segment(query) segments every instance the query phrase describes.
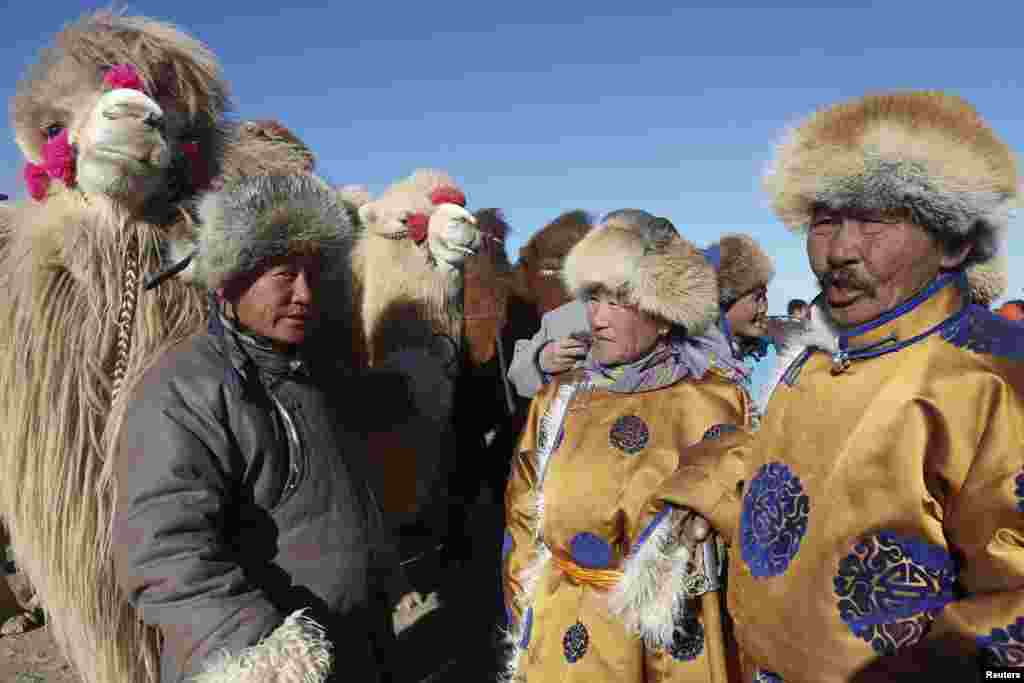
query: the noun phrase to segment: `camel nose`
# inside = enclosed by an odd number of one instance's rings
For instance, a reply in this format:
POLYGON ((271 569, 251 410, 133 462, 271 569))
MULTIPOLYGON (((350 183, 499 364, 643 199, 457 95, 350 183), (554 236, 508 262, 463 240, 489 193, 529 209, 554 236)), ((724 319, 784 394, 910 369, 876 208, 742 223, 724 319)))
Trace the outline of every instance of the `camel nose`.
POLYGON ((117 89, 104 94, 100 99, 97 109, 106 120, 117 121, 124 119, 136 119, 148 127, 162 131, 164 124, 164 112, 157 102, 137 90, 129 89, 117 89))

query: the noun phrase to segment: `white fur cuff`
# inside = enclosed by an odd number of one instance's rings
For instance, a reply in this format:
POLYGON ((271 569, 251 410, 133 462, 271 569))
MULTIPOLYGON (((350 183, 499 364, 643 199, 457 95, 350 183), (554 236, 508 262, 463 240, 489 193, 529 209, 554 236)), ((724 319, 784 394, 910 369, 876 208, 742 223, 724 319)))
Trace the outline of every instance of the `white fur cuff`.
POLYGON ((647 539, 631 552, 623 567, 623 575, 609 597, 609 611, 621 618, 628 631, 640 636, 649 648, 670 648, 673 643, 673 634, 687 607, 683 588, 690 561, 690 552, 682 537, 682 524, 686 517, 686 510, 672 507, 647 539))
POLYGON ((266 638, 234 655, 224 651, 212 657, 202 673, 192 678, 190 683, 322 683, 330 673, 332 665, 331 643, 326 639, 323 628, 312 619, 302 614, 305 610, 299 610, 291 614, 266 638))

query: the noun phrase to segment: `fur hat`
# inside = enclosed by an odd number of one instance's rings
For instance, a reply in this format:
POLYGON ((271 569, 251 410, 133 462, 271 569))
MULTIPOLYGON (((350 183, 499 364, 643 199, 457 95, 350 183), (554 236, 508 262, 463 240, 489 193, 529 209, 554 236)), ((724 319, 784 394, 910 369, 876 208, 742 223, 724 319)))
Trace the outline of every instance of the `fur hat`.
POLYGON ((775 212, 791 230, 806 229, 815 206, 872 211, 910 209, 915 222, 938 235, 971 239, 974 247, 968 263, 987 261, 994 256, 1018 192, 1016 160, 1008 146, 986 125, 974 108, 959 97, 938 92, 918 91, 871 95, 820 110, 791 130, 776 150, 775 158, 764 179, 775 212))
POLYGON ((744 295, 760 287, 767 287, 773 278, 775 273, 772 259, 750 235, 731 233, 723 236, 719 241, 703 251, 704 256, 716 270, 719 290, 719 302, 723 308, 727 308, 744 295))
POLYGON ((718 318, 718 290, 714 270, 695 246, 680 236, 670 221, 635 209, 628 209, 609 214, 600 225, 588 233, 567 255, 563 271, 563 279, 569 291, 576 297, 581 297, 594 288, 601 288, 621 295, 644 311, 660 317, 684 328, 689 335, 699 335, 718 318))
POLYGON ((356 223, 351 211, 326 184, 308 173, 283 176, 255 176, 241 179, 217 192, 206 194, 199 205, 200 224, 194 277, 212 290, 220 287, 232 277, 254 270, 269 259, 313 250, 323 254, 329 277, 337 275, 333 271, 347 262, 347 255, 353 244, 356 223))

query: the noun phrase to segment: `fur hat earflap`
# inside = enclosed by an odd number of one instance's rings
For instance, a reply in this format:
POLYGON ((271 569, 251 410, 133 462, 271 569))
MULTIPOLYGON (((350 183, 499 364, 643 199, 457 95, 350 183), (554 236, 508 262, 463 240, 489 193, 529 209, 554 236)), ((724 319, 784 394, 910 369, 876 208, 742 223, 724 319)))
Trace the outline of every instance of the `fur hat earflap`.
POLYGON ((351 209, 344 204, 333 190, 320 179, 309 174, 255 176, 242 179, 204 197, 199 205, 200 222, 194 278, 214 291, 232 277, 255 270, 268 260, 301 253, 317 252, 322 255, 326 277, 337 277, 347 261, 356 231, 356 220, 351 209))
POLYGON ((987 262, 972 264, 965 269, 969 292, 972 302, 987 308, 991 306, 994 301, 1002 297, 1008 289, 1008 262, 1005 254, 1001 251, 987 262))
POLYGON ((1018 191, 1016 156, 966 101, 956 96, 930 90, 870 95, 816 112, 790 131, 779 146, 764 179, 776 213, 791 230, 805 230, 816 206, 855 211, 910 211, 914 221, 936 235, 969 239, 974 246, 969 261, 982 263, 993 256, 1005 231, 1018 191))
POLYGON ((773 278, 775 271, 772 259, 753 238, 745 234, 731 233, 725 235, 715 244, 704 251, 705 257, 711 262, 717 272, 720 304, 725 308, 755 289, 768 286, 773 278), (712 253, 715 258, 707 258, 712 253))
POLYGON ((581 297, 598 288, 617 294, 642 310, 680 326, 690 335, 699 335, 718 318, 718 288, 714 270, 693 244, 681 237, 669 221, 635 209, 610 213, 603 223, 588 233, 567 255, 563 271, 563 279, 569 291, 576 297, 581 297))

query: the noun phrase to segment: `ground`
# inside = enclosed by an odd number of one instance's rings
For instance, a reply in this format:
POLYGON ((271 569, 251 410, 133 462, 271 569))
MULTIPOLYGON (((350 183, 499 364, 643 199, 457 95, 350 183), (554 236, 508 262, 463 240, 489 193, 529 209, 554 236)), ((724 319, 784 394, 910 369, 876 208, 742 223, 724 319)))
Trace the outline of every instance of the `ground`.
MULTIPOLYGON (((423 537, 402 538, 403 556, 407 558, 406 570, 415 588, 428 598, 424 606, 398 624, 397 654, 392 659, 396 667, 392 683, 443 683, 473 680, 493 680, 496 663, 494 640, 496 621, 502 612, 500 593, 500 554, 502 534, 502 506, 484 497, 470 509, 468 516, 473 541, 471 554, 461 566, 445 565, 443 554, 437 550, 438 539, 423 537)), ((0 683, 81 683, 57 650, 45 626, 23 634, 0 637, 0 683)))

